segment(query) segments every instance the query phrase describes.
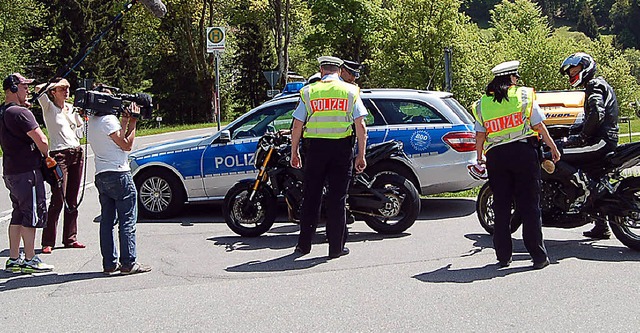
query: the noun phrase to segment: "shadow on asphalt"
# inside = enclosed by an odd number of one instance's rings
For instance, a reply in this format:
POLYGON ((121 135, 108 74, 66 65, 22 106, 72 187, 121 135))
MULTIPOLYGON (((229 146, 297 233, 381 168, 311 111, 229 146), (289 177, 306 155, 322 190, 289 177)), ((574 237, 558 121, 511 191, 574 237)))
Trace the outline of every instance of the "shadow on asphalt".
POLYGON ((302 257, 303 255, 291 252, 291 254, 265 261, 253 261, 233 266, 227 267, 224 271, 231 272, 269 272, 288 271, 306 269, 325 263, 330 259, 326 256, 322 257, 315 257, 307 259, 295 260, 302 257))
MULTIPOLYGON (((475 214, 475 200, 470 198, 429 198, 425 199, 421 199, 421 212, 418 217, 419 220, 432 220, 461 217, 475 214)), ((201 223, 224 223, 224 218, 222 215, 222 203, 203 203, 201 204, 191 204, 186 206, 182 214, 176 217, 167 219, 147 219, 139 216, 138 223, 178 223, 184 226, 201 223)), ((279 205, 279 209, 276 222, 284 222, 288 221, 286 207, 283 203, 279 205)))
POLYGON ((434 220, 450 218, 462 217, 475 214, 476 210, 476 200, 469 198, 429 198, 425 199, 421 199, 421 212, 418 217, 419 220, 434 220))
MULTIPOLYGON (((268 233, 258 237, 224 236, 214 237, 208 238, 209 241, 213 241, 215 245, 225 247, 226 252, 238 251, 246 251, 268 249, 278 250, 290 248, 292 252, 298 240, 298 225, 287 226, 272 228, 268 233)), ((347 240, 347 244, 352 243, 372 241, 380 241, 386 239, 400 238, 410 236, 410 233, 405 233, 390 235, 385 235, 374 232, 354 232, 350 231, 347 240)), ((326 235, 323 227, 319 227, 318 231, 314 237, 312 245, 326 243, 326 235)))
MULTIPOLYGON (((609 262, 638 262, 638 257, 636 252, 624 246, 616 246, 604 245, 595 240, 585 238, 581 240, 545 240, 545 245, 549 254, 551 264, 560 264, 561 260, 570 258, 583 260, 609 262)), ((488 280, 495 278, 528 271, 532 271, 531 266, 521 267, 499 268, 496 262, 479 267, 451 269, 452 264, 450 263, 445 266, 436 270, 415 275, 414 278, 423 282, 440 283, 446 282, 453 283, 470 283, 475 281, 488 280)), ((488 249, 493 252, 492 247, 492 236, 487 234, 466 234, 466 238, 474 241, 474 249, 461 257, 471 256, 488 249)), ((513 259, 515 264, 519 261, 530 262, 530 258, 522 240, 516 238, 513 243, 514 249, 513 259)))
POLYGON ((4 271, 0 271, 0 292, 24 288, 29 288, 50 285, 57 285, 70 282, 110 277, 100 272, 88 272, 64 274, 50 273, 43 273, 30 275, 28 274, 17 274, 4 271))
MULTIPOLYGON (((297 233, 298 229, 297 225, 272 228, 269 234, 258 237, 225 236, 208 238, 208 240, 213 241, 215 245, 224 246, 227 252, 231 252, 237 250, 244 251, 268 249, 291 249, 291 254, 276 258, 264 261, 251 261, 238 265, 227 267, 225 270, 229 272, 269 272, 299 270, 313 267, 319 264, 325 263, 329 260, 327 256, 300 259, 301 255, 293 252, 298 237, 297 233)), ((347 241, 347 245, 351 243, 373 241, 378 241, 386 239, 405 237, 411 234, 405 233, 393 235, 384 235, 373 232, 350 232, 347 241)), ((325 243, 326 235, 323 230, 316 233, 313 242, 314 245, 325 243)))

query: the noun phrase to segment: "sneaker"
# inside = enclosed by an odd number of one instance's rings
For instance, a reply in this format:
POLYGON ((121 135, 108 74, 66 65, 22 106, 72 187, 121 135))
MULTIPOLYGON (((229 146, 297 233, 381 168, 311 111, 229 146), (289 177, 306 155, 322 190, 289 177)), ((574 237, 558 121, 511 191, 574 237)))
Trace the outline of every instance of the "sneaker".
POLYGON ((135 262, 132 267, 128 268, 121 267, 120 271, 122 275, 128 275, 133 274, 150 272, 152 269, 150 266, 135 262))
POLYGON ((22 273, 29 273, 46 272, 50 271, 54 269, 53 265, 46 264, 36 255, 30 260, 25 260, 22 267, 22 273))
POLYGON ((21 258, 13 259, 9 258, 6 262, 5 267, 5 271, 15 273, 20 273, 23 264, 23 260, 21 258))

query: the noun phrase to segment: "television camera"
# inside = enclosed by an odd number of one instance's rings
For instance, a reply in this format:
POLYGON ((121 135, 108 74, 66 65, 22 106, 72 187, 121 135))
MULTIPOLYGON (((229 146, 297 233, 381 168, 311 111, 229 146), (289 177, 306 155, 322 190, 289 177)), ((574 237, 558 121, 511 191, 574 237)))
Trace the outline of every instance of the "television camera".
POLYGON ((100 85, 93 90, 89 90, 82 87, 77 89, 75 93, 74 107, 82 109, 87 114, 97 116, 114 115, 119 116, 131 102, 135 102, 140 108, 140 114, 132 113, 131 116, 143 119, 151 119, 153 107, 152 99, 150 95, 143 93, 130 94, 118 93, 111 93, 107 90, 118 90, 114 88, 100 85))

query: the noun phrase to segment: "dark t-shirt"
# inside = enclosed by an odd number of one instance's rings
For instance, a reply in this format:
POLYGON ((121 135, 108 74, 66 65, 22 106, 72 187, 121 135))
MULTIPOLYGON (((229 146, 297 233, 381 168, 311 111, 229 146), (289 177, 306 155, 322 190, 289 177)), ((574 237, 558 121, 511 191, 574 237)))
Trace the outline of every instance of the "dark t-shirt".
POLYGON ((38 123, 31 111, 24 107, 13 105, 5 109, 0 126, 0 142, 3 152, 3 174, 8 175, 17 174, 26 172, 40 168, 42 157, 41 153, 27 133, 39 127, 38 123))

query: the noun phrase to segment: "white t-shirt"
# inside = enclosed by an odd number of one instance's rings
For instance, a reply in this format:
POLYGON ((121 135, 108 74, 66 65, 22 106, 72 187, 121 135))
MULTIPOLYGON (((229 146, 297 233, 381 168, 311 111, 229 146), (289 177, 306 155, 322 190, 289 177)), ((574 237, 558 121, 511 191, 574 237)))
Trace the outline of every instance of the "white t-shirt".
POLYGON ((128 161, 128 153, 120 148, 112 139, 109 135, 121 130, 120 120, 114 115, 108 115, 104 116, 90 116, 88 122, 87 139, 95 155, 95 162, 96 174, 108 171, 114 171, 121 172, 130 171, 130 167, 128 161))
POLYGON ((83 122, 82 117, 78 114, 72 112, 73 107, 70 103, 65 103, 65 108, 61 109, 51 101, 46 93, 43 93, 38 100, 42 108, 44 121, 49 135, 49 146, 51 151, 56 151, 81 146, 75 130, 82 130, 83 122))

